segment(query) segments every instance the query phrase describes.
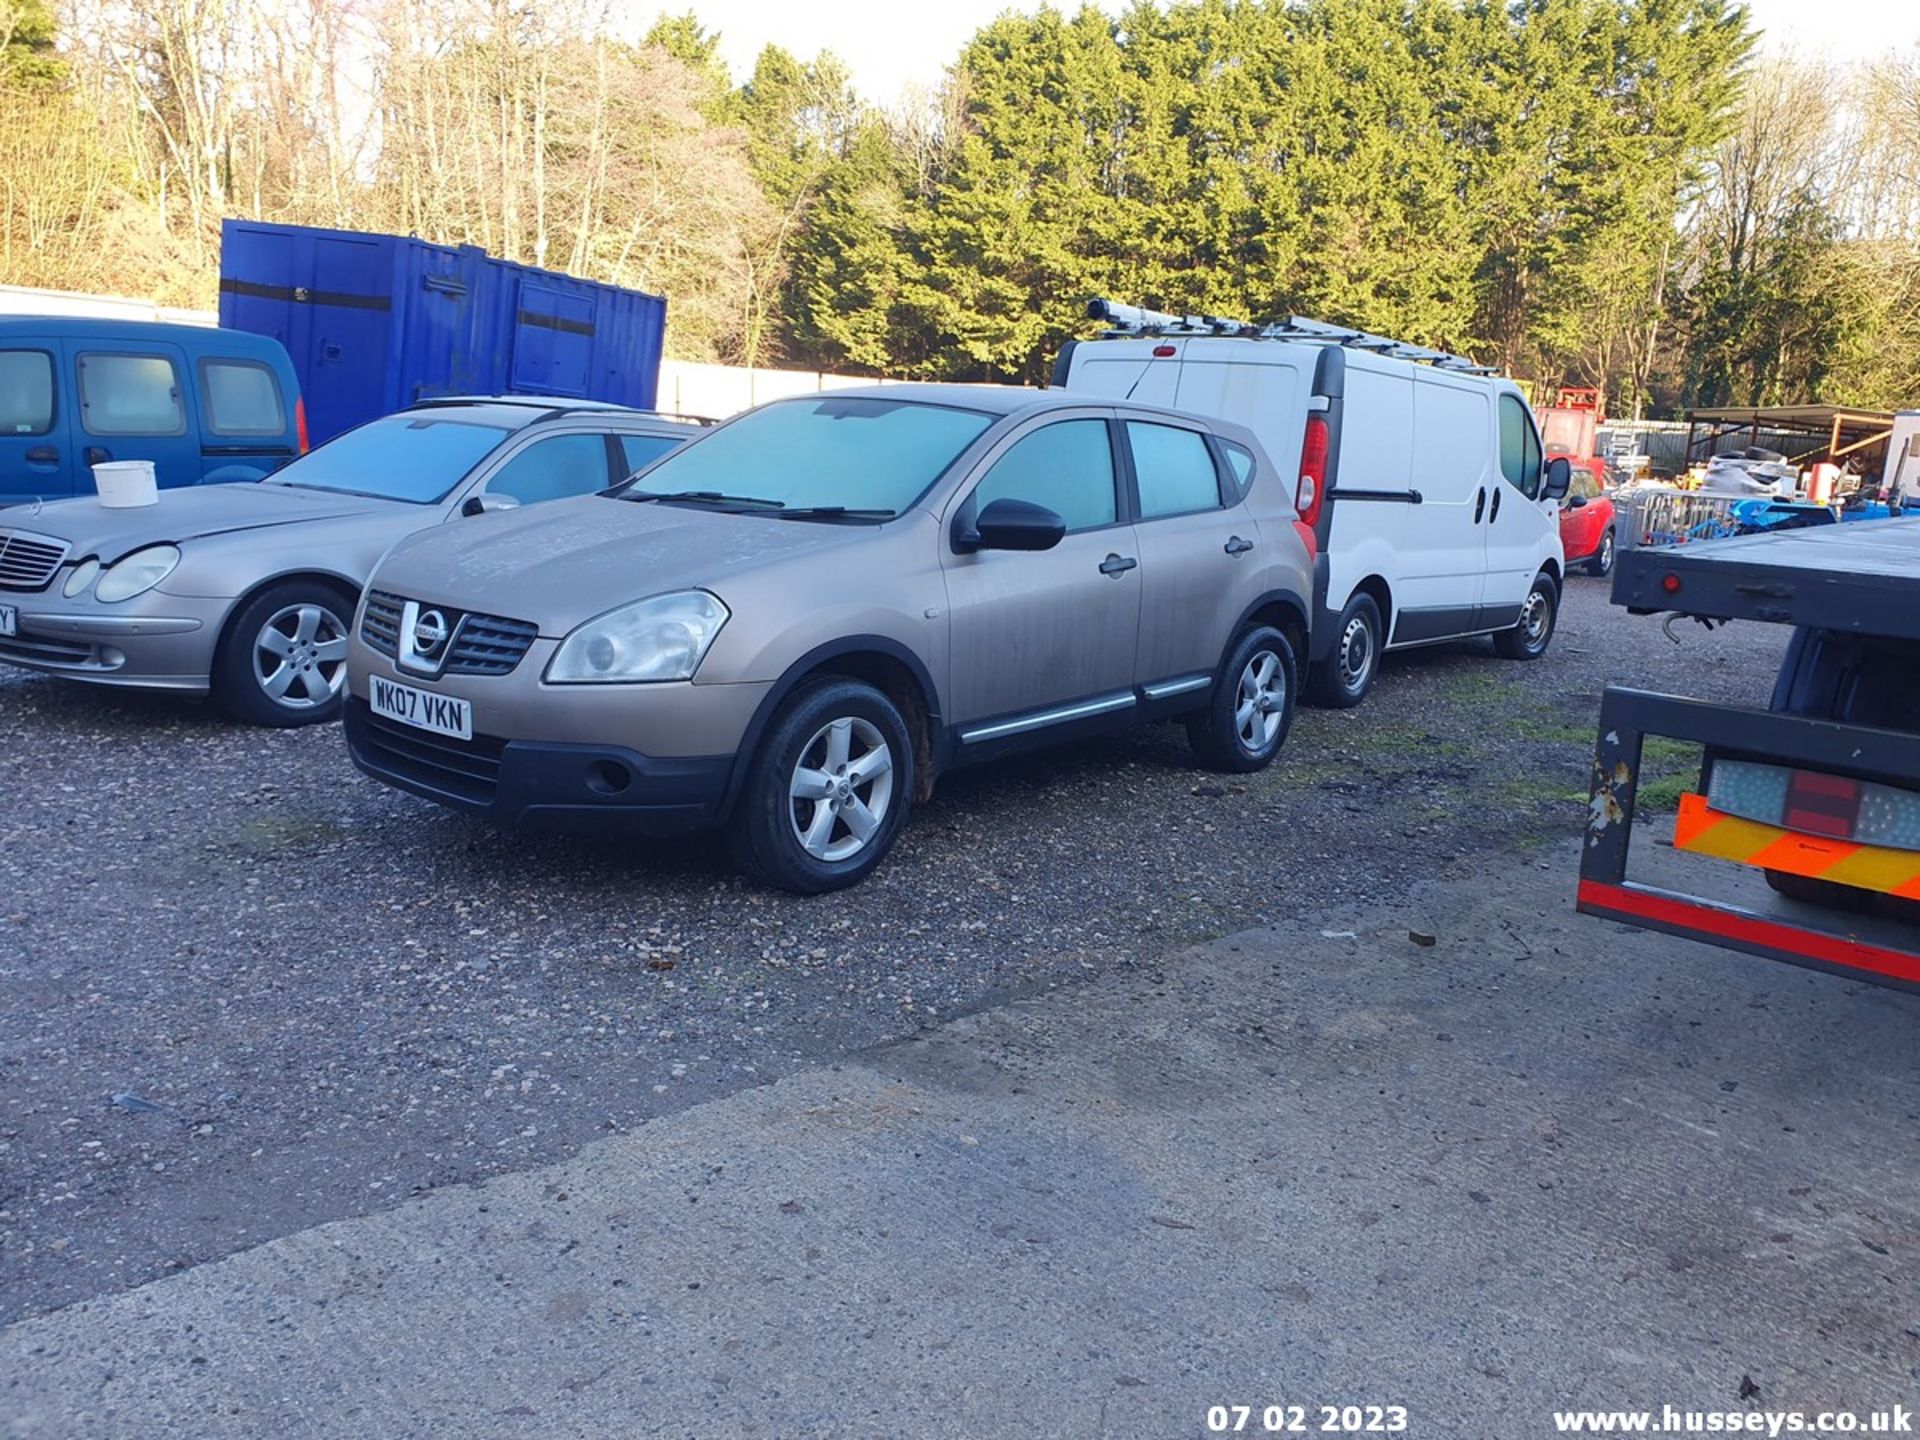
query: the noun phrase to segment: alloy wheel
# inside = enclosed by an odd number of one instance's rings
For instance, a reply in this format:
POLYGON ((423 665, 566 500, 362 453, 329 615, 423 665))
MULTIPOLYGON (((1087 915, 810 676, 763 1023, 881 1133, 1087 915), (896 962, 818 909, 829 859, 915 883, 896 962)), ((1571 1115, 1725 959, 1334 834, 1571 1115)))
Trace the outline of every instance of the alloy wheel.
POLYGON ((340 617, 322 605, 308 602, 286 606, 274 613, 261 628, 252 647, 253 674, 263 694, 280 707, 296 712, 328 705, 339 695, 346 677, 347 627, 340 617))
POLYGON ((893 803, 894 765, 892 752, 877 726, 862 717, 841 717, 821 726, 800 750, 789 783, 790 819, 795 837, 809 855, 827 862, 847 861, 862 852, 882 827, 893 803))
POLYGON ((1262 649, 1250 657, 1239 678, 1235 704, 1234 723, 1241 743, 1250 754, 1259 755, 1272 744, 1284 720, 1286 707, 1286 674, 1279 657, 1273 651, 1262 649))

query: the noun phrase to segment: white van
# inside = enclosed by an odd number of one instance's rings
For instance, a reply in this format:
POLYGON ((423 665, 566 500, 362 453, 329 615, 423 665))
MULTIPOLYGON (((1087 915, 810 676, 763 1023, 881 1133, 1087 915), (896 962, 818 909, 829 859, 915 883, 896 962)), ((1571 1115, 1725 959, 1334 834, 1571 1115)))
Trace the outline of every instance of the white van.
POLYGON ((1123 397, 1238 422, 1255 431, 1280 471, 1300 476, 1297 505, 1317 560, 1308 693, 1322 704, 1351 707, 1367 694, 1383 651, 1487 634, 1503 657, 1534 660, 1546 652, 1554 629, 1564 566, 1555 505, 1571 481, 1563 456, 1543 463, 1543 444, 1526 400, 1514 382, 1454 356, 1297 318, 1261 329, 1213 317, 1181 317, 1095 300, 1089 313, 1114 327, 1098 340, 1069 342, 1055 363, 1053 386, 1100 397, 1123 397))

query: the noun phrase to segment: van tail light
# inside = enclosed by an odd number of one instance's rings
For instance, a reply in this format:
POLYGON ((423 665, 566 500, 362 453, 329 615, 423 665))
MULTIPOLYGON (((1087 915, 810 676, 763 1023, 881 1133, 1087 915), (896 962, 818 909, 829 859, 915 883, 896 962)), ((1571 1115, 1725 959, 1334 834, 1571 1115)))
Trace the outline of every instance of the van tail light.
POLYGON ((1317 529, 1324 506, 1326 474, 1330 441, 1329 429, 1325 419, 1316 415, 1307 419, 1301 456, 1296 505, 1302 520, 1308 527, 1317 529))
POLYGON ((308 424, 304 396, 298 396, 296 400, 295 415, 298 453, 302 455, 307 454, 310 448, 308 424))

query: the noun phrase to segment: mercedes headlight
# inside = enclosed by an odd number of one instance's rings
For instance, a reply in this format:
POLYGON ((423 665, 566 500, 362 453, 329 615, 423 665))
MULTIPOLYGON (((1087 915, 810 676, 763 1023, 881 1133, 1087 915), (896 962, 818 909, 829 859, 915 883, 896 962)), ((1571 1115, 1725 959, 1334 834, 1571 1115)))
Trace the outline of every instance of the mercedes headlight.
POLYGON ((109 603, 123 601, 145 593, 168 577, 178 565, 181 558, 180 550, 172 545, 156 545, 135 552, 107 567, 97 583, 95 594, 99 601, 109 603))
POLYGON ((67 598, 73 598, 83 594, 93 583, 101 570, 97 558, 89 557, 74 567, 63 587, 62 593, 67 598))
POLYGON ((547 667, 546 680, 552 683, 617 683, 681 681, 691 679, 731 612, 714 596, 699 589, 656 596, 616 609, 580 625, 565 638, 547 667))

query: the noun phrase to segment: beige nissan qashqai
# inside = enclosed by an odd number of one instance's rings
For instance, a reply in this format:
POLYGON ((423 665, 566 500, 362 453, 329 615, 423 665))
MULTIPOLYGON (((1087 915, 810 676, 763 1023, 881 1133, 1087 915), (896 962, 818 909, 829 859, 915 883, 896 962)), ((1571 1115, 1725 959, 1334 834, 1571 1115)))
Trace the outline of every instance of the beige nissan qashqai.
POLYGON ((775 886, 808 894, 854 884, 879 863, 939 774, 955 766, 1138 721, 1179 718, 1208 766, 1248 772, 1271 762, 1290 727, 1311 599, 1311 532, 1297 522, 1295 476, 1279 473, 1247 429, 1136 404, 1039 391, 916 384, 843 390, 772 402, 710 431, 608 492, 434 528, 399 543, 375 569, 356 615, 349 653, 348 744, 362 771, 413 794, 509 823, 659 834, 723 826, 743 867, 775 886))

